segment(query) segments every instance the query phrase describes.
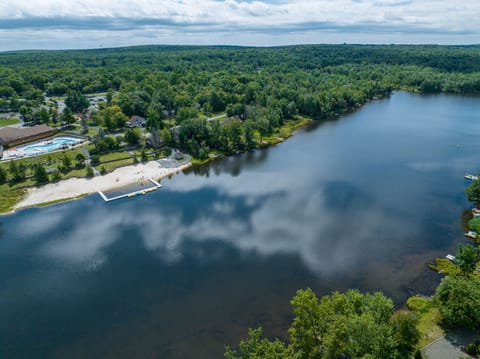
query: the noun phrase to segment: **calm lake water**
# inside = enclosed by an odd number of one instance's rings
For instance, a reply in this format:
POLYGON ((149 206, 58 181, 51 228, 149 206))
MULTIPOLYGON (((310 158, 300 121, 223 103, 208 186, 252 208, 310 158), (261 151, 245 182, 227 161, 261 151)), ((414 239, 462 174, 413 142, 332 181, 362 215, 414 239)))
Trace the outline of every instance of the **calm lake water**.
POLYGON ((221 358, 224 344, 234 344, 245 335, 248 327, 263 326, 268 335, 284 337, 291 320, 290 300, 298 288, 311 287, 320 295, 353 287, 366 291, 382 290, 400 306, 411 293, 431 294, 440 279, 426 265, 436 257, 455 252, 457 244, 463 242, 462 215, 469 206, 463 193, 466 184, 463 174, 480 171, 480 98, 440 95, 426 97, 399 91, 389 98, 372 102, 355 112, 301 131, 289 140, 273 148, 224 159, 206 167, 162 181, 163 189, 145 196, 106 204, 97 196, 41 209, 32 209, 1 218, 0 261, 0 358, 221 358))

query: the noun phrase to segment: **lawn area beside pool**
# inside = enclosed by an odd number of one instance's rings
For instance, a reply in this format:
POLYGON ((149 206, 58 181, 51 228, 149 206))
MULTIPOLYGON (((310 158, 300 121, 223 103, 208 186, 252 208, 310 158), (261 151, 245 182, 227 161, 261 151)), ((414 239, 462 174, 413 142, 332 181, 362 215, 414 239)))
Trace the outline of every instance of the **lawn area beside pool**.
POLYGON ((14 125, 21 123, 21 122, 19 119, 15 118, 0 118, 0 127, 2 127, 14 125))

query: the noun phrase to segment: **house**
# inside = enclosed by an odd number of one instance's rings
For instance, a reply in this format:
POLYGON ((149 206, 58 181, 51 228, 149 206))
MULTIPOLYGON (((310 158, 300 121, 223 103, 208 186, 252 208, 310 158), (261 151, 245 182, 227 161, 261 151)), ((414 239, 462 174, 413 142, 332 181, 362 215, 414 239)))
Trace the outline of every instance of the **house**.
POLYGON ((43 138, 50 136, 56 133, 56 129, 43 124, 30 127, 17 128, 13 127, 4 127, 0 129, 0 145, 6 148, 37 140, 43 138))
POLYGON ((130 118, 127 122, 127 127, 131 128, 138 127, 145 127, 146 122, 145 118, 144 118, 140 116, 134 115, 130 117, 130 118))

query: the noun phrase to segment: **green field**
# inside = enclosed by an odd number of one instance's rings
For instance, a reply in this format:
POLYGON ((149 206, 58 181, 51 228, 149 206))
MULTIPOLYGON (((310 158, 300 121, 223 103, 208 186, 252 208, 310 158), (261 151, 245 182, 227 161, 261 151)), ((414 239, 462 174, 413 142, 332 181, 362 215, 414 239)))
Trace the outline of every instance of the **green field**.
POLYGON ((0 127, 2 127, 17 124, 21 122, 20 120, 15 118, 3 119, 0 118, 0 127))

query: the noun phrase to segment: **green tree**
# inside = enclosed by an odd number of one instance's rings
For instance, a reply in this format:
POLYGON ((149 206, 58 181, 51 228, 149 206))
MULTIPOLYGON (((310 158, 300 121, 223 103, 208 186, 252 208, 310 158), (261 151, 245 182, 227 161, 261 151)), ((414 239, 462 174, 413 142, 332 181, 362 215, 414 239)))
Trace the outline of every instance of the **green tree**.
POLYGON ((90 156, 90 162, 92 166, 98 166, 96 165, 100 164, 100 156, 96 154, 90 156))
POLYGON ((61 159, 62 161, 63 169, 68 172, 70 170, 72 162, 70 157, 65 153, 64 153, 61 159))
POLYGON ((261 141, 263 141, 263 137, 269 132, 269 121, 265 118, 261 117, 263 118, 258 119, 256 124, 259 132, 261 136, 261 141))
POLYGON ((4 168, 0 166, 0 184, 2 184, 6 182, 7 178, 7 173, 5 169, 4 168))
POLYGON ((480 201, 480 177, 479 179, 473 180, 470 184, 465 190, 465 192, 468 196, 468 200, 474 202, 479 205, 480 201))
POLYGON ((463 273, 471 273, 475 270, 477 263, 479 259, 479 252, 478 248, 473 246, 469 244, 464 245, 460 244, 457 249, 455 257, 455 264, 457 264, 463 273))
POLYGON ((86 171, 86 175, 89 179, 90 178, 94 176, 94 172, 91 166, 87 166, 86 171))
POLYGON ((50 116, 49 112, 46 108, 42 107, 36 114, 37 123, 46 124, 50 121, 50 116))
POLYGON ((10 159, 9 166, 9 171, 11 178, 11 179, 15 181, 18 176, 17 171, 18 173, 18 167, 15 161, 11 160, 10 159))
POLYGON ((128 118, 122 111, 118 105, 111 105, 100 111, 100 115, 103 120, 104 125, 109 131, 119 128, 123 128, 128 118))
POLYGON ((416 316, 410 313, 398 313, 393 316, 393 302, 380 293, 368 294, 362 294, 356 290, 350 290, 343 294, 336 292, 329 296, 325 296, 319 301, 311 289, 298 291, 291 303, 294 311, 294 320, 289 330, 291 344, 287 346, 279 341, 269 341, 263 338, 261 330, 249 331, 249 338, 241 343, 237 351, 233 351, 228 347, 226 354, 227 358, 288 358, 311 359, 349 358, 358 358, 385 359, 409 357, 419 338, 419 334, 416 328, 416 316))
POLYGON ((160 137, 164 144, 166 145, 170 145, 172 142, 172 133, 170 129, 165 128, 160 131, 160 137))
POLYGON ((273 341, 270 341, 264 338, 262 328, 250 329, 248 332, 248 338, 240 342, 238 349, 234 350, 228 347, 226 348, 225 357, 227 359, 291 359, 300 358, 297 353, 296 355, 291 348, 287 347, 284 343, 277 339, 273 341))
POLYGON ((62 118, 63 122, 68 123, 66 124, 71 124, 75 122, 75 118, 72 111, 67 107, 63 110, 62 118))
POLYGON ((438 287, 435 295, 435 299, 439 305, 439 311, 445 324, 452 327, 469 328, 480 328, 480 279, 475 276, 449 276, 444 278, 438 287))
POLYGON ((148 157, 146 151, 143 149, 142 148, 141 155, 141 161, 144 162, 148 161, 148 157))
POLYGON ((81 168, 85 167, 85 157, 82 153, 78 153, 75 157, 76 165, 77 168, 81 168))
POLYGON ((469 219, 468 224, 469 228, 473 231, 480 233, 480 218, 474 218, 470 220, 469 219))
POLYGON ((244 132, 245 144, 248 150, 254 148, 255 143, 254 142, 254 125, 252 121, 250 120, 246 120, 243 128, 244 132))
POLYGON ((51 180, 55 182, 59 181, 59 179, 60 181, 62 176, 61 173, 58 169, 56 169, 52 172, 51 176, 51 180))
POLYGON ((35 165, 34 174, 35 181, 39 184, 46 183, 49 181, 47 172, 45 168, 40 164, 35 165))
POLYGON ((180 123, 190 119, 194 119, 198 117, 198 112, 195 108, 191 107, 180 107, 178 111, 176 118, 177 122, 180 123))
POLYGON ((128 144, 133 145, 138 145, 140 141, 141 137, 140 130, 136 128, 134 129, 129 129, 125 134, 125 140, 128 144))
POLYGON ((87 99, 81 92, 74 90, 71 90, 67 91, 67 96, 65 100, 66 105, 72 112, 76 113, 80 113, 87 109, 89 105, 89 103, 87 99))
POLYGON ((406 311, 402 311, 395 314, 393 318, 393 323, 395 335, 396 340, 398 344, 399 350, 404 353, 410 353, 418 342, 420 338, 420 333, 417 328, 418 320, 418 316, 411 312, 406 311))

